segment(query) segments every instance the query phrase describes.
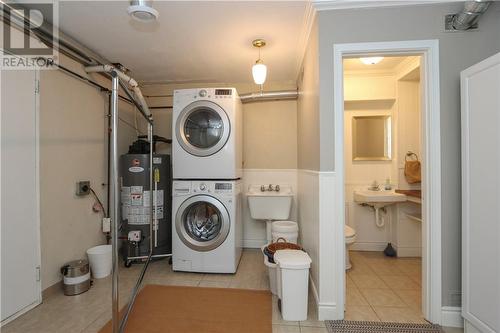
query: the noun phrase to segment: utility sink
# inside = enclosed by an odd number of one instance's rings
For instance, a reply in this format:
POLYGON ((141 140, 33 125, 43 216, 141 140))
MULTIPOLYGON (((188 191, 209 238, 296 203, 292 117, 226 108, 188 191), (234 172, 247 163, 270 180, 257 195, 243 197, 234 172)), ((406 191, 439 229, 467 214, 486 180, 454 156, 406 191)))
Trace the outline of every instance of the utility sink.
POLYGON ((407 201, 406 195, 397 193, 393 190, 371 190, 366 189, 362 190, 354 190, 354 201, 358 203, 375 204, 379 204, 377 205, 383 204, 387 205, 395 203, 407 201))
POLYGON ((290 212, 293 200, 293 194, 291 186, 281 185, 283 186, 275 185, 251 185, 246 195, 248 200, 250 214, 253 220, 266 221, 266 237, 269 244, 272 241, 271 228, 272 221, 281 220, 286 220, 290 217, 290 212))

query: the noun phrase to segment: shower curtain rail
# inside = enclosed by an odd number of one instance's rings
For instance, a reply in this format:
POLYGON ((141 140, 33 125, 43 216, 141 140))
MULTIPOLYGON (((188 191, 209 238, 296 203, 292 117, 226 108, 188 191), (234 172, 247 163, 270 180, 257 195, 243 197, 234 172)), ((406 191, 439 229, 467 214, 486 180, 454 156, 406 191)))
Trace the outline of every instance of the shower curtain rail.
MULTIPOLYGON (((86 67, 87 72, 104 73, 110 76, 112 81, 111 98, 111 123, 112 143, 111 147, 112 155, 113 212, 112 217, 112 329, 113 333, 122 333, 124 330, 131 311, 153 254, 153 238, 150 237, 149 253, 140 274, 132 293, 131 297, 123 317, 120 320, 119 309, 119 295, 118 290, 119 278, 118 265, 119 261, 118 244, 118 219, 120 212, 120 187, 118 161, 119 157, 118 152, 118 125, 119 111, 118 107, 119 89, 120 86, 139 109, 142 115, 148 123, 148 139, 151 144, 153 140, 153 118, 138 86, 135 80, 128 76, 111 65, 86 67), (134 91, 135 95, 134 97, 126 85, 131 86, 134 91)), ((153 190, 153 149, 150 149, 149 158, 149 166, 150 190, 153 190)), ((153 200, 150 200, 149 210, 151 219, 150 224, 150 235, 153 235, 153 200)))

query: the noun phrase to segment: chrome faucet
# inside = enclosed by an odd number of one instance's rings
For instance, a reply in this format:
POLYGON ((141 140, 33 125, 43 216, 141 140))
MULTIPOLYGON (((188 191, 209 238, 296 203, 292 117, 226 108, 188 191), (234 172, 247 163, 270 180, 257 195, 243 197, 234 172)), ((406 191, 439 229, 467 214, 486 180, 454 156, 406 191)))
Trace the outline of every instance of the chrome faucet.
POLYGON ((278 185, 275 186, 275 191, 278 192, 280 191, 280 186, 278 185))
POLYGON ((274 191, 274 188, 272 184, 269 184, 268 187, 268 191, 274 191))

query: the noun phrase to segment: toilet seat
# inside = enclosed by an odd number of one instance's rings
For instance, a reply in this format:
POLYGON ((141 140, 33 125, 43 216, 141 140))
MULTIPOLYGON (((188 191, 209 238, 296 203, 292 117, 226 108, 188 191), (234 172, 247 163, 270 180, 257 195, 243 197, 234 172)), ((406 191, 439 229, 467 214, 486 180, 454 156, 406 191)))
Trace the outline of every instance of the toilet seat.
POLYGON ((355 241, 356 232, 355 231, 353 228, 347 225, 345 225, 344 230, 345 235, 345 239, 346 243, 351 243, 355 241))

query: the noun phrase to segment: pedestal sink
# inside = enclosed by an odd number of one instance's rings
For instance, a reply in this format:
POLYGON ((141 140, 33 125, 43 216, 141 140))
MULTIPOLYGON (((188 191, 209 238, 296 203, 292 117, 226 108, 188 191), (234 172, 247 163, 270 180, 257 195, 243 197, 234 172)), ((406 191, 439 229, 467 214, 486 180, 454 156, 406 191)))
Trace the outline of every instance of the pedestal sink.
POLYGON ((380 223, 379 210, 386 207, 386 206, 400 202, 404 202, 407 201, 407 196, 403 194, 397 193, 393 190, 374 190, 365 189, 361 190, 354 190, 354 201, 363 205, 369 206, 373 208, 375 213, 375 221, 376 225, 380 228, 384 226, 384 220, 382 216, 382 221, 380 223))
POLYGON ((268 243, 272 241, 271 226, 272 221, 281 220, 287 220, 290 215, 290 211, 293 199, 292 187, 284 185, 280 186, 278 192, 275 185, 274 190, 270 190, 269 185, 251 185, 246 195, 247 195, 251 217, 256 220, 266 221, 266 235, 268 243))

